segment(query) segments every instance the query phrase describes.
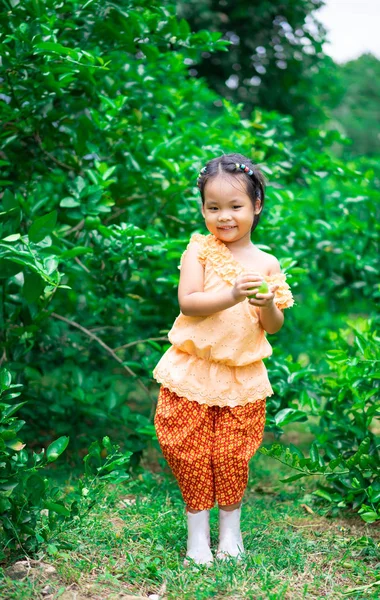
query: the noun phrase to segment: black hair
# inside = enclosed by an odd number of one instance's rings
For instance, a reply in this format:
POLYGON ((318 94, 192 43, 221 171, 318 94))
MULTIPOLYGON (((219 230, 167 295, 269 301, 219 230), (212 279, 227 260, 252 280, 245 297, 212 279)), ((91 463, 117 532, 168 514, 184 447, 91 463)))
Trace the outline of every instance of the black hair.
POLYGON ((238 153, 232 153, 220 156, 209 161, 201 171, 197 182, 200 192, 203 206, 205 201, 204 193, 205 185, 209 179, 221 174, 227 173, 244 181, 247 194, 251 200, 253 208, 257 199, 261 200, 261 209, 260 213, 255 215, 253 224, 251 230, 252 234, 258 223, 264 207, 266 179, 258 167, 247 157, 238 153), (252 173, 250 176, 247 172, 236 166, 236 163, 245 165, 252 173))

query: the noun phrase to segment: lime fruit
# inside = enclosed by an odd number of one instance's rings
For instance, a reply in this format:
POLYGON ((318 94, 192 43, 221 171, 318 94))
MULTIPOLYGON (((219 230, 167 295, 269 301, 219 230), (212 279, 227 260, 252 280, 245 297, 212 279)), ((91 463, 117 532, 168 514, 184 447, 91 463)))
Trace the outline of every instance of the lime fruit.
POLYGON ((99 217, 97 216, 91 216, 89 215, 85 217, 85 221, 84 225, 86 230, 90 230, 94 229, 99 225, 101 224, 101 221, 99 217))
POLYGON ((268 285, 266 281, 263 281, 258 289, 255 294, 248 296, 250 298, 256 298, 256 294, 259 293, 265 294, 269 292, 269 290, 268 285))

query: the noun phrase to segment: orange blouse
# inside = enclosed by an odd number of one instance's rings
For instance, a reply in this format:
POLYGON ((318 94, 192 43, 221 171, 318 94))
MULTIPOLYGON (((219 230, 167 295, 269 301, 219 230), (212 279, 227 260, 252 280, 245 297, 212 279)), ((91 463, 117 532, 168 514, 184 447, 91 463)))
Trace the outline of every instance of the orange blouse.
MULTIPOLYGON (((164 354, 153 370, 153 376, 157 381, 180 396, 199 403, 211 406, 226 406, 233 407, 256 401, 274 394, 268 378, 267 371, 262 359, 270 356, 273 351, 259 319, 259 307, 250 304, 247 299, 231 307, 208 316, 186 316, 180 312, 168 334, 168 339, 172 345, 164 354)), ((225 244, 212 234, 206 235, 195 233, 181 257, 179 269, 184 255, 192 241, 199 243, 200 247, 198 259, 205 269, 204 284, 204 291, 220 292, 234 285, 237 276, 249 271, 239 263, 225 244)), ((293 306, 294 302, 292 294, 284 273, 277 273, 269 276, 263 275, 268 284, 279 284, 274 300, 277 307, 281 309, 293 306)))

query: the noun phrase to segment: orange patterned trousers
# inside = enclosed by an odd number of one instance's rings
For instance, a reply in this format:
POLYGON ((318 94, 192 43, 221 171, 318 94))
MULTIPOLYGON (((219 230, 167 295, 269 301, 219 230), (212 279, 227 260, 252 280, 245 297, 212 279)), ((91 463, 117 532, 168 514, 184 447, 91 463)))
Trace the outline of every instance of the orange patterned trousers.
POLYGON ((178 482, 184 501, 190 509, 203 510, 212 508, 217 500, 219 506, 228 506, 241 501, 248 482, 249 461, 261 444, 264 432, 266 412, 266 398, 245 405, 231 408, 205 405, 179 396, 162 385, 159 392, 154 422, 159 443, 164 456, 178 482))

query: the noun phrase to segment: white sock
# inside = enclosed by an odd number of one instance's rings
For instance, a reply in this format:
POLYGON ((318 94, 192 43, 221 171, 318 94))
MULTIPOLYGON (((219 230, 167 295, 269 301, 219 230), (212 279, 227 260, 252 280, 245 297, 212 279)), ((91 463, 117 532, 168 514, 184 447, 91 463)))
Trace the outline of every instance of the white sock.
POLYGON ((240 527, 241 505, 239 508, 228 511, 219 508, 219 541, 216 558, 221 559, 227 558, 230 556, 235 557, 239 557, 240 554, 244 553, 244 547, 240 527))
MULTIPOLYGON (((187 552, 186 556, 192 558, 197 564, 207 564, 213 562, 213 556, 211 552, 210 545, 209 510, 203 510, 196 513, 187 512, 188 539, 187 542, 187 552)), ((189 566, 189 562, 185 559, 184 564, 189 566)))

